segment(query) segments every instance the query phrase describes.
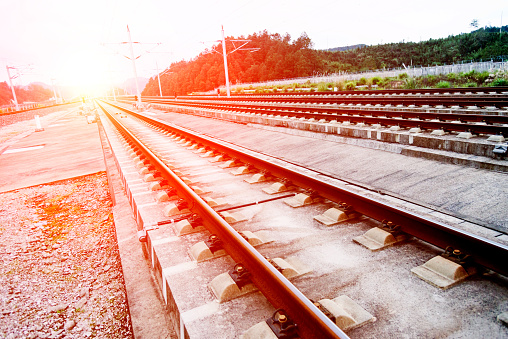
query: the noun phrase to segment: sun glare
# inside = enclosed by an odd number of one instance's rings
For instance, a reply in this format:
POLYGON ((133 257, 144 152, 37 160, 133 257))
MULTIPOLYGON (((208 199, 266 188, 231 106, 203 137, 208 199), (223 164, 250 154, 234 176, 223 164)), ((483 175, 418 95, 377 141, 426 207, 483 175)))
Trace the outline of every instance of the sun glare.
POLYGON ((71 54, 63 64, 60 70, 60 75, 57 81, 65 85, 73 87, 84 94, 91 95, 100 94, 106 90, 109 86, 107 70, 107 64, 108 60, 99 53, 83 52, 71 54))

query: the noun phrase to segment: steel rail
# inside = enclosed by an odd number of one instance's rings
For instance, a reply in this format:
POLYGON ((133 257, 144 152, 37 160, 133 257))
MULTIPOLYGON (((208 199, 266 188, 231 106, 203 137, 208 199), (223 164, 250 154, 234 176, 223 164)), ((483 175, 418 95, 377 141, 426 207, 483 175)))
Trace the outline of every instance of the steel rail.
MULTIPOLYGON (((446 93, 468 93, 472 94, 477 93, 490 93, 499 94, 508 92, 508 87, 504 86, 497 86, 495 87, 469 87, 447 88, 437 88, 415 89, 384 89, 380 90, 376 89, 365 90, 367 89, 355 90, 346 90, 334 92, 335 91, 325 91, 307 92, 303 91, 297 92, 286 92, 268 93, 264 94, 256 93, 232 94, 233 97, 252 96, 282 96, 301 95, 318 96, 341 95, 369 95, 373 94, 380 95, 384 95, 388 94, 393 95, 411 95, 440 94, 446 95, 446 93)), ((217 97, 216 95, 200 95, 202 96, 217 97)))
POLYGON ((380 110, 374 109, 354 109, 343 107, 319 107, 299 106, 277 105, 233 103, 193 102, 189 102, 171 101, 158 99, 147 99, 146 102, 163 104, 191 106, 205 108, 213 108, 217 109, 222 108, 241 110, 251 113, 278 113, 283 114, 287 112, 303 112, 320 113, 340 115, 346 114, 351 115, 394 117, 399 117, 409 119, 419 118, 428 120, 437 119, 444 121, 449 121, 458 120, 472 122, 483 122, 491 124, 508 124, 508 115, 469 114, 465 113, 447 113, 429 112, 407 111, 380 110))
POLYGON ((458 120, 470 122, 484 122, 490 124, 508 124, 508 115, 473 114, 463 113, 449 113, 389 110, 367 109, 353 109, 346 107, 318 107, 281 105, 253 104, 247 104, 239 102, 229 103, 199 102, 183 102, 171 100, 165 100, 158 98, 148 98, 144 101, 151 103, 156 103, 174 105, 185 105, 206 108, 219 108, 238 109, 252 113, 267 113, 268 110, 271 113, 301 112, 322 113, 340 115, 346 114, 353 115, 391 117, 399 117, 407 119, 411 119, 418 118, 426 120, 438 119, 444 121, 451 121, 458 120))
POLYGON ((214 148, 257 168, 267 170, 274 176, 280 178, 288 178, 296 185, 305 189, 311 189, 316 191, 323 197, 336 202, 343 202, 354 207, 357 212, 379 221, 388 220, 400 226, 403 232, 443 249, 449 246, 459 250, 463 253, 469 254, 477 264, 497 272, 508 277, 508 246, 500 244, 488 239, 424 217, 411 212, 400 210, 393 206, 372 198, 366 197, 345 188, 339 188, 326 182, 276 164, 245 153, 224 143, 219 143, 204 135, 179 127, 170 125, 163 121, 136 113, 119 106, 114 106, 123 111, 129 113, 155 126, 165 129, 170 129, 185 137, 190 138, 206 146, 214 148))
POLYGON ((148 102, 161 104, 203 108, 212 109, 225 109, 231 111, 238 111, 263 114, 277 114, 297 117, 300 118, 320 120, 324 119, 328 121, 335 120, 343 122, 346 121, 357 123, 378 124, 385 126, 398 126, 406 128, 418 127, 424 129, 432 130, 441 129, 448 132, 464 132, 468 131, 475 134, 483 134, 496 135, 500 134, 508 136, 508 116, 480 115, 456 114, 448 113, 407 112, 368 110, 364 111, 358 110, 345 110, 338 108, 320 108, 285 106, 269 106, 265 105, 253 106, 246 104, 219 104, 181 103, 177 102, 148 100, 148 102), (488 125, 475 124, 472 122, 484 122, 488 125), (435 119, 440 121, 419 120, 422 118, 427 119, 435 119), (505 126, 499 125, 491 125, 495 123, 498 124, 505 124, 505 126), (472 123, 465 123, 461 121, 466 121, 472 123))
POLYGON ((377 95, 365 96, 361 95, 349 95, 345 96, 341 95, 315 96, 298 95, 288 96, 273 96, 269 95, 263 96, 238 96, 228 97, 196 96, 189 96, 179 97, 179 99, 204 100, 210 100, 226 102, 238 101, 253 102, 259 101, 270 102, 305 103, 338 104, 342 103, 365 104, 401 104, 406 106, 411 105, 422 105, 473 106, 495 106, 499 108, 508 106, 508 95, 495 96, 491 95, 446 95, 424 96, 398 95, 389 96, 377 95))
MULTIPOLYGON (((426 95, 447 96, 452 97, 461 93, 468 96, 477 95, 485 95, 492 96, 508 94, 508 87, 504 86, 498 86, 494 87, 470 87, 448 88, 403 89, 384 89, 380 90, 376 89, 366 90, 365 89, 359 90, 329 91, 324 91, 308 92, 304 91, 294 92, 287 92, 265 93, 266 94, 256 93, 232 94, 231 97, 239 99, 246 97, 256 97, 260 99, 268 97, 286 97, 305 96, 309 97, 324 96, 340 97, 347 96, 406 96, 417 95, 422 96, 426 95)), ((207 99, 211 99, 215 100, 221 98, 215 95, 182 95, 177 97, 186 100, 207 99)), ((176 96, 143 96, 143 98, 153 98, 172 99, 176 96)), ((125 96, 123 97, 132 100, 135 96, 125 96)))
MULTIPOLYGON (((217 235, 222 241, 227 252, 237 263, 241 262, 252 274, 251 280, 275 308, 283 308, 298 326, 298 333, 303 338, 345 338, 349 337, 327 317, 306 297, 233 228, 197 194, 191 189, 177 176, 153 153, 147 148, 125 127, 111 115, 100 103, 99 106, 120 132, 124 136, 133 142, 153 165, 171 184, 177 190, 179 195, 188 202, 192 202, 190 210, 202 217, 204 226, 212 233, 217 235)), ((131 114, 135 113, 112 104, 112 106, 131 114)))
MULTIPOLYGON (((329 103, 333 104, 342 103, 365 104, 365 103, 386 104, 421 105, 475 106, 495 106, 499 108, 508 106, 508 88, 504 87, 496 88, 484 88, 484 91, 494 92, 496 94, 473 94, 473 92, 463 92, 471 94, 456 94, 464 91, 456 91, 449 95, 439 94, 446 92, 431 92, 427 95, 418 94, 406 91, 399 92, 373 91, 331 92, 316 92, 292 94, 284 93, 237 95, 230 97, 204 96, 197 95, 187 96, 179 96, 178 100, 185 100, 200 101, 209 100, 227 102, 241 101, 250 102, 262 101, 267 102, 317 103, 329 103)), ((148 96, 144 97, 149 99, 162 98, 148 96)), ((168 96, 163 98, 170 99, 168 96)))
MULTIPOLYGON (((276 102, 315 104, 338 104, 342 103, 347 104, 390 104, 407 106, 412 105, 418 106, 427 105, 434 106, 438 105, 449 106, 477 106, 481 107, 486 106, 495 106, 499 108, 508 106, 508 98, 486 97, 479 98, 475 97, 470 98, 465 96, 461 97, 442 97, 438 98, 416 97, 376 97, 314 97, 310 98, 306 97, 265 97, 267 98, 243 97, 217 98, 217 101, 229 102, 241 100, 247 102, 253 102, 260 101, 278 103, 276 102)), ((195 100, 200 100, 196 98, 195 100)))

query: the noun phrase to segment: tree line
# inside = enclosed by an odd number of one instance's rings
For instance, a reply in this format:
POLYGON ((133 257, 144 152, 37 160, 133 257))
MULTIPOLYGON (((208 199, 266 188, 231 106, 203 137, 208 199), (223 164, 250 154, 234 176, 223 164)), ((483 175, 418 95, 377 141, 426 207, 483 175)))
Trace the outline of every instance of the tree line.
MULTIPOLYGON (((270 34, 266 30, 259 33, 255 33, 246 37, 233 38, 229 37, 225 40, 236 39, 247 39, 252 41, 246 47, 260 49, 254 52, 246 50, 239 50, 227 56, 228 60, 229 79, 231 83, 238 83, 255 82, 312 75, 314 71, 323 69, 323 62, 316 50, 312 49, 311 39, 304 33, 295 41, 291 41, 290 35, 270 34)), ((198 91, 208 91, 225 84, 225 77, 223 57, 220 53, 209 52, 203 52, 192 60, 173 63, 166 74, 161 75, 161 84, 163 95, 185 94, 198 91)), ((155 77, 150 79, 141 95, 159 95, 157 78, 155 77)), ((216 51, 222 51, 222 42, 212 48, 216 51)), ((234 48, 230 44, 226 43, 229 52, 234 48)))
MULTIPOLYGON (((40 102, 45 101, 49 99, 53 96, 53 91, 42 86, 37 84, 30 84, 28 87, 14 86, 16 97, 19 104, 26 102, 40 102)), ((13 98, 11 89, 5 81, 0 83, 0 106, 11 105, 13 98)))
MULTIPOLYGON (((318 73, 354 72, 412 65, 419 65, 423 66, 449 64, 472 60, 488 60, 502 56, 508 57, 508 26, 503 26, 501 30, 497 27, 487 27, 478 29, 472 32, 440 39, 432 39, 420 42, 403 42, 360 47, 342 51, 318 50, 313 49, 313 43, 305 32, 293 42, 290 35, 271 34, 266 31, 236 38, 230 37, 225 40, 240 39, 252 40, 246 47, 260 49, 255 52, 240 50, 228 55, 229 81, 234 84, 266 81, 309 76, 318 73)), ((220 53, 203 52, 192 60, 175 62, 160 77, 163 95, 168 96, 213 90, 225 84, 223 57, 220 53)), ((150 79, 141 95, 149 96, 159 95, 157 76, 150 79)), ((217 51, 222 51, 222 43, 212 47, 217 51)), ((226 46, 229 52, 232 48, 227 42, 226 46)))

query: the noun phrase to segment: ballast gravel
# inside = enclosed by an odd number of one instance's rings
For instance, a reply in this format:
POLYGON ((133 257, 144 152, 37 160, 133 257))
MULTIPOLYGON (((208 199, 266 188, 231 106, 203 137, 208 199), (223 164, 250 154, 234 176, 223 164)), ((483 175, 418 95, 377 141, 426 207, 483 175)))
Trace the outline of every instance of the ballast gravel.
POLYGON ((21 189, 0 194, 0 338, 16 339, 21 338, 133 338, 120 259, 117 246, 112 211, 112 203, 109 195, 107 177, 104 172, 93 175, 21 189))

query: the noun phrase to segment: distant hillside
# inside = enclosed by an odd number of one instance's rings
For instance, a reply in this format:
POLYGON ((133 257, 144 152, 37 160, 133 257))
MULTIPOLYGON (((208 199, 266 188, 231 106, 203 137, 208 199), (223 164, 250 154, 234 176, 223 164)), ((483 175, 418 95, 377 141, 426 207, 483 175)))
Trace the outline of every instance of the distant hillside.
MULTIPOLYGON (((322 70, 322 62, 318 55, 316 50, 312 49, 312 41, 304 32, 293 42, 290 35, 270 34, 266 30, 238 39, 249 39, 250 43, 246 47, 260 49, 254 52, 247 50, 239 50, 228 55, 229 80, 233 83, 242 82, 242 83, 308 76, 314 72, 322 70)), ((169 95, 208 91, 225 84, 225 76, 223 58, 219 53, 204 52, 190 61, 181 61, 171 64, 169 71, 160 77, 163 94, 169 95)), ((159 95, 157 77, 152 77, 143 91, 143 95, 159 95)), ((227 50, 232 51, 235 47, 229 41, 235 37, 227 37, 227 50)), ((212 47, 217 51, 222 51, 222 42, 212 47)))
MULTIPOLYGON (((32 83, 27 86, 14 86, 16 97, 19 104, 26 102, 41 102, 47 100, 53 96, 53 90, 46 88, 39 83, 32 83)), ((13 100, 12 93, 10 88, 6 82, 0 82, 0 106, 13 104, 13 100)))
POLYGON ((360 48, 367 46, 368 45, 362 44, 358 44, 354 45, 341 47, 337 47, 324 50, 327 51, 332 52, 336 52, 352 50, 360 48))
POLYGON ((506 59, 508 55, 508 26, 503 26, 501 35, 499 27, 485 27, 471 32, 439 39, 433 39, 416 43, 412 42, 404 43, 394 43, 362 47, 345 51, 334 52, 328 51, 319 51, 324 63, 326 72, 331 73, 342 71, 353 72, 378 69, 401 67, 403 63, 407 65, 419 65, 424 66, 450 64, 473 60, 477 61, 495 59, 502 56, 506 59))
POLYGON ((41 82, 33 82, 29 84, 29 86, 32 85, 37 85, 42 87, 43 88, 53 90, 53 89, 52 85, 49 85, 45 83, 41 82))

